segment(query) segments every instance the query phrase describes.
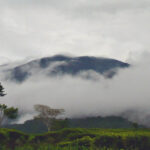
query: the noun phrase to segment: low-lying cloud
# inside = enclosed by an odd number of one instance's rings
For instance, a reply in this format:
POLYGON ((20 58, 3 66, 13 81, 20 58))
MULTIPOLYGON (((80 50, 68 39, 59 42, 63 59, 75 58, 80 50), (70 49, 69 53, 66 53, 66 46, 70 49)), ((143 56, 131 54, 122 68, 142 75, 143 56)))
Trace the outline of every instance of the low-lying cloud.
MULTIPOLYGON (((20 112, 22 116, 19 121, 23 121, 27 119, 31 119, 35 114, 33 109, 33 105, 38 104, 42 104, 47 105, 53 108, 64 108, 66 112, 64 117, 74 117, 97 116, 101 116, 120 115, 133 121, 148 125, 150 121, 149 117, 150 115, 150 91, 149 93, 150 85, 150 65, 149 61, 144 61, 143 59, 142 63, 134 64, 129 68, 123 69, 119 71, 117 75, 112 78, 114 79, 107 79, 97 74, 89 72, 99 80, 86 80, 81 77, 81 73, 79 76, 73 77, 68 75, 62 76, 58 76, 55 78, 50 78, 42 75, 34 76, 30 78, 22 84, 18 84, 13 82, 5 81, 2 82, 8 94, 3 98, 1 98, 1 102, 8 104, 10 106, 14 106, 19 107, 20 112)), ((87 72, 82 73, 86 74, 87 72)))

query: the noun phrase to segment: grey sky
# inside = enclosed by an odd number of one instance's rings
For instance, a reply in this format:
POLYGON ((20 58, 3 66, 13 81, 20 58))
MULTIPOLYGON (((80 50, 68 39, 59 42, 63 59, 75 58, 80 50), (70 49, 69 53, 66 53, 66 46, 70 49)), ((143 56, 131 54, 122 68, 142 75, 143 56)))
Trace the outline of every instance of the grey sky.
POLYGON ((0 64, 9 60, 18 60, 31 57, 39 57, 61 53, 64 53, 78 55, 91 55, 111 57, 125 61, 130 57, 132 57, 144 51, 150 51, 150 1, 148 0, 93 0, 42 0, 0 0, 0 56, 1 60, 0 64))

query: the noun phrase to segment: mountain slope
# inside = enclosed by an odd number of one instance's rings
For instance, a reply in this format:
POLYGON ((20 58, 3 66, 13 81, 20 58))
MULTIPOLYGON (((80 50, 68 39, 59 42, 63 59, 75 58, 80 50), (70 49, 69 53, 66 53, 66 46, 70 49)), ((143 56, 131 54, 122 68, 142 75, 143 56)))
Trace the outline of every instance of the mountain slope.
MULTIPOLYGON (((116 74, 117 70, 117 69, 129 67, 129 64, 113 59, 104 58, 96 57, 83 56, 81 57, 70 57, 61 55, 57 55, 52 57, 47 57, 35 60, 32 61, 24 64, 10 69, 6 71, 8 75, 5 77, 8 79, 14 80, 19 82, 23 82, 24 81, 28 78, 30 77, 41 73, 43 75, 50 76, 67 75, 65 74, 76 76, 83 72, 87 72, 90 71, 94 72, 98 74, 104 75, 105 77, 110 78, 114 76, 116 74)), ((91 78, 88 74, 84 77, 90 79, 91 78)))
MULTIPOLYGON (((77 118, 70 118, 66 119, 63 121, 58 121, 57 124, 54 124, 54 130, 57 130, 62 128, 115 128, 131 128, 133 123, 121 117, 114 116, 110 116, 108 117, 95 117, 77 118), (62 126, 63 124, 63 127, 62 126)), ((47 127, 39 120, 34 119, 32 120, 28 120, 23 124, 9 124, 4 126, 4 127, 12 129, 16 129, 27 133, 40 133, 47 132, 47 127)))

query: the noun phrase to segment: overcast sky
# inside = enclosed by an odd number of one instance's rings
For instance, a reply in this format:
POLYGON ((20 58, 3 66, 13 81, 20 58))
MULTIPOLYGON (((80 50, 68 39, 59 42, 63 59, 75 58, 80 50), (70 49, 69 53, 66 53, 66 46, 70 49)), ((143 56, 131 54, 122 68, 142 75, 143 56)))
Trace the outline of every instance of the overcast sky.
POLYGON ((89 55, 110 57, 125 61, 144 51, 150 52, 150 0, 0 0, 0 64, 9 60, 17 60, 47 56, 61 53, 77 55, 89 55))

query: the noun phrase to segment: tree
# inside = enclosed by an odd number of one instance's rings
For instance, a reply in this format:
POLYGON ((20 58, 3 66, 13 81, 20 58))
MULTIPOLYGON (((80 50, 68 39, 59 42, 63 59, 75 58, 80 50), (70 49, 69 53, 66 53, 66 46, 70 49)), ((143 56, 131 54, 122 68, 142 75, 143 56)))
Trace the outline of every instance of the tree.
POLYGON ((39 104, 35 105, 34 104, 34 108, 39 114, 36 116, 34 117, 37 119, 39 119, 43 121, 43 122, 47 127, 48 131, 50 131, 52 126, 53 121, 54 121, 57 116, 62 114, 63 112, 64 114, 64 109, 53 109, 48 106, 39 104))
POLYGON ((18 113, 18 108, 10 107, 6 107, 8 106, 4 104, 0 104, 0 128, 2 125, 3 121, 6 121, 8 119, 15 119, 17 117, 18 113))
POLYGON ((64 128, 68 128, 69 126, 69 124, 68 119, 54 119, 53 123, 52 121, 51 130, 54 131, 59 130, 64 128))
MULTIPOLYGON (((2 125, 3 121, 7 120, 8 119, 15 119, 17 117, 18 113, 18 109, 13 107, 8 107, 8 106, 4 104, 0 104, 0 128, 2 125)), ((2 97, 6 95, 4 92, 4 89, 2 85, 1 84, 0 82, 0 96, 2 97)))
POLYGON ((135 130, 137 130, 139 127, 139 125, 135 122, 133 122, 132 125, 135 130))
POLYGON ((1 84, 0 82, 0 95, 1 97, 6 95, 4 92, 4 88, 1 84))

